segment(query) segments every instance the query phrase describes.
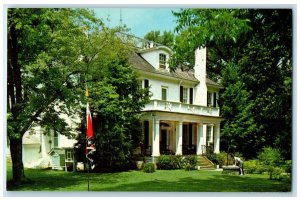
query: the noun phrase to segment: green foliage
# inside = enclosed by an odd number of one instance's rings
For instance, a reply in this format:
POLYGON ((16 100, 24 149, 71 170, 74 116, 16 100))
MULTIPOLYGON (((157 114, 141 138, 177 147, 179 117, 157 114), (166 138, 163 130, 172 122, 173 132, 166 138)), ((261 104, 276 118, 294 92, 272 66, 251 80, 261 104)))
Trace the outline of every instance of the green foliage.
POLYGON ((174 12, 175 17, 177 17, 177 26, 175 30, 178 34, 175 45, 175 53, 172 60, 175 66, 188 62, 191 69, 194 65, 194 51, 197 47, 204 46, 208 47, 208 60, 213 62, 208 62, 207 67, 207 71, 211 78, 220 77, 221 67, 226 66, 227 62, 235 58, 236 50, 241 44, 240 38, 244 36, 249 29, 249 19, 239 17, 244 10, 222 9, 182 9, 178 12, 174 12))
POLYGON ((286 173, 292 173, 292 160, 286 160, 284 165, 283 166, 285 170, 286 173))
POLYGON ((158 157, 157 160, 157 167, 158 169, 169 170, 173 169, 172 161, 171 156, 172 155, 162 155, 158 157))
POLYGON ((278 169, 283 163, 283 159, 279 150, 269 147, 264 147, 260 153, 259 152, 258 158, 260 162, 264 167, 267 171, 269 175, 270 179, 275 178, 276 178, 276 173, 280 171, 278 169))
POLYGON ((22 138, 25 132, 39 125, 47 131, 54 129, 59 133, 70 137, 74 136, 75 128, 65 121, 63 115, 75 120, 80 111, 79 79, 84 73, 79 57, 83 54, 81 48, 87 44, 86 32, 92 32, 104 26, 102 22, 96 19, 93 14, 89 10, 83 9, 27 8, 9 8, 7 12, 7 31, 8 29, 7 42, 8 61, 7 70, 8 74, 7 87, 8 106, 7 110, 10 116, 7 118, 8 134, 7 134, 11 144, 21 141, 20 145, 10 146, 14 170, 14 180, 17 182, 21 181, 23 176, 22 151, 22 138))
POLYGON ((261 174, 266 171, 264 167, 260 164, 258 160, 248 160, 244 162, 244 169, 247 175, 248 174, 261 174))
POLYGON ((172 169, 182 169, 183 165, 183 157, 180 155, 170 155, 171 159, 172 169))
POLYGON ((218 82, 220 79, 224 88, 221 92, 219 103, 224 120, 221 126, 223 130, 221 138, 227 140, 231 150, 243 153, 246 158, 253 158, 257 156, 257 151, 266 146, 274 146, 280 150, 286 160, 291 158, 292 103, 291 99, 292 85, 292 9, 287 9, 183 9, 173 14, 177 17, 177 33, 175 49, 172 61, 172 67, 189 64, 191 69, 194 65, 194 50, 198 47, 207 47, 207 75, 218 82))
POLYGON ((158 169, 168 170, 181 169, 183 168, 185 163, 188 162, 182 157, 184 156, 178 155, 162 155, 158 157, 157 161, 156 165, 157 164, 158 169))
POLYGON ((217 154, 216 155, 217 164, 219 164, 221 168, 223 165, 227 165, 227 161, 228 163, 228 165, 234 164, 234 162, 231 156, 225 152, 221 152, 217 154))
POLYGON ((144 37, 144 39, 145 39, 156 42, 157 43, 164 45, 170 48, 172 48, 174 45, 174 38, 175 38, 174 34, 170 31, 164 31, 162 35, 161 34, 159 30, 155 30, 157 31, 151 31, 147 33, 144 37))
POLYGON ((193 170, 195 170, 197 165, 197 156, 193 155, 187 155, 189 156, 184 156, 183 163, 183 168, 188 171, 193 170))
POLYGON ((155 165, 152 163, 146 163, 144 166, 143 171, 147 173, 151 173, 155 172, 155 165))

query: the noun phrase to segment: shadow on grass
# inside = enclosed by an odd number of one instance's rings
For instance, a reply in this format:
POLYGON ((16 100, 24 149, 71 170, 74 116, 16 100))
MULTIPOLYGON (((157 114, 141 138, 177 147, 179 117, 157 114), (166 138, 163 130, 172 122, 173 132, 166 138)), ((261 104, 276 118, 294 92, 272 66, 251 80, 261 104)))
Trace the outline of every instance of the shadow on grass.
POLYGON ((248 176, 241 176, 223 175, 221 174, 212 176, 212 178, 208 179, 196 179, 191 177, 181 178, 174 182, 167 181, 163 180, 155 179, 151 181, 147 181, 134 183, 130 183, 119 185, 112 187, 103 187, 99 188, 96 187, 91 190, 96 191, 102 191, 137 192, 291 192, 291 184, 289 181, 281 182, 265 179, 248 176))
POLYGON ((29 170, 26 175, 34 182, 30 184, 25 184, 18 187, 12 186, 8 186, 7 191, 47 191, 66 192, 87 191, 88 175, 90 178, 90 191, 99 192, 291 192, 291 182, 288 180, 280 181, 269 180, 266 176, 260 175, 247 175, 243 176, 225 175, 220 172, 215 172, 193 171, 189 172, 179 171, 158 171, 152 174, 135 171, 136 172, 108 173, 90 173, 90 176, 86 173, 67 173, 60 171, 46 170, 48 171, 38 170, 29 170))
POLYGON ((90 180, 90 184, 92 179, 96 177, 98 182, 104 184, 115 183, 119 178, 118 174, 103 174, 97 173, 99 174, 93 173, 88 174, 86 173, 76 173, 70 172, 66 173, 62 171, 48 170, 29 170, 26 175, 26 177, 30 178, 30 182, 27 182, 18 186, 13 186, 9 180, 7 183, 7 191, 87 191, 88 187, 88 180, 90 180))

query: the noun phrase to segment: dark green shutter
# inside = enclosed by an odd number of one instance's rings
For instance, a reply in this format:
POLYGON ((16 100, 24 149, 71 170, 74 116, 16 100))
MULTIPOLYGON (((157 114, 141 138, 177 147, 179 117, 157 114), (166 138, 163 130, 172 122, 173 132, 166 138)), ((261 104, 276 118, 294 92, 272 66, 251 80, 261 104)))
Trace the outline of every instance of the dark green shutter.
POLYGON ((183 86, 180 86, 180 102, 183 102, 183 86))
POLYGON ((190 104, 193 104, 193 88, 190 88, 190 94, 189 98, 190 100, 190 104))
POLYGON ((216 93, 213 93, 213 107, 216 107, 216 93))
POLYGON ((144 82, 144 88, 148 88, 149 86, 149 80, 145 79, 144 82))

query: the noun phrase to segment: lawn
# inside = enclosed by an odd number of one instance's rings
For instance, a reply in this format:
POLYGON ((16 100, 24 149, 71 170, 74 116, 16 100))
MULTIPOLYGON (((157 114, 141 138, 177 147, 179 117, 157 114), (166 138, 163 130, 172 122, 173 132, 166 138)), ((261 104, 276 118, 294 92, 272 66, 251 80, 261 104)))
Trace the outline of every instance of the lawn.
MULTIPOLYGON (((178 170, 158 170, 153 173, 145 173, 141 171, 132 171, 116 173, 90 173, 90 191, 107 192, 117 191, 118 192, 287 192, 291 191, 291 184, 289 180, 277 181, 269 180, 267 175, 261 175, 255 174, 242 176, 232 175, 224 175, 221 171, 196 170, 192 171, 178 170)), ((48 170, 25 169, 25 175, 33 181, 18 187, 8 185, 7 190, 10 191, 54 191, 56 192, 87 191, 87 173, 79 172, 75 173, 71 172, 48 170)), ((11 168, 8 165, 7 172, 7 180, 12 179, 11 168)))

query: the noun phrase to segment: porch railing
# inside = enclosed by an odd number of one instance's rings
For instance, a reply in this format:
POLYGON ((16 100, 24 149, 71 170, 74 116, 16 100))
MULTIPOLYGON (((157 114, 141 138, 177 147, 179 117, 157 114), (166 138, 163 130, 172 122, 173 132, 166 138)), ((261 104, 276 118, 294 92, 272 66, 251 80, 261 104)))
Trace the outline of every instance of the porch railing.
POLYGON ((153 99, 155 100, 150 100, 150 103, 146 104, 143 110, 144 111, 148 111, 155 110, 162 111, 179 113, 192 114, 209 116, 213 116, 218 117, 220 114, 220 109, 216 107, 209 107, 197 105, 181 103, 182 102, 176 102, 159 100, 153 99))

